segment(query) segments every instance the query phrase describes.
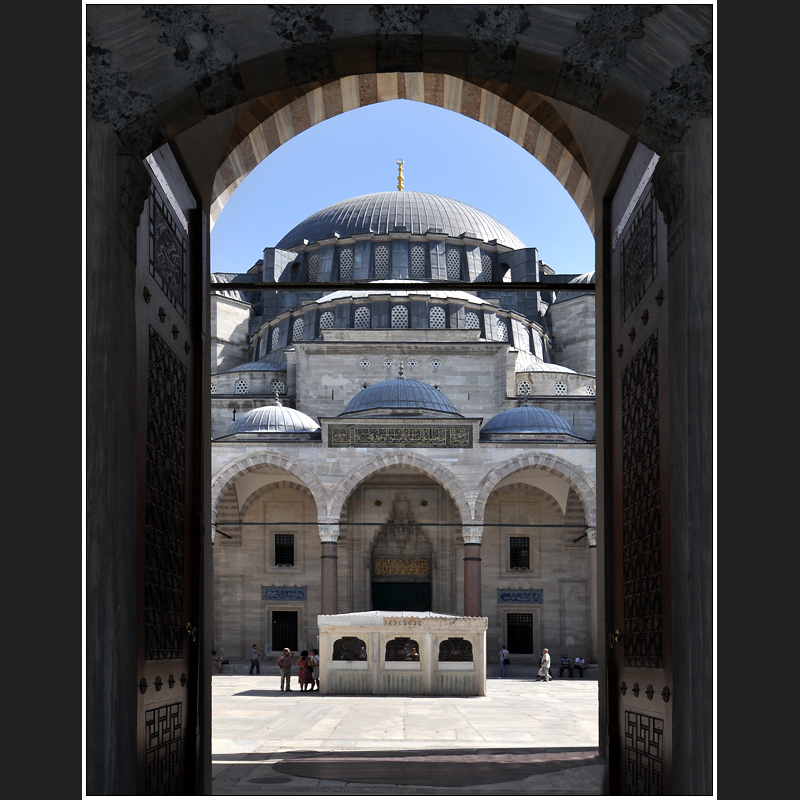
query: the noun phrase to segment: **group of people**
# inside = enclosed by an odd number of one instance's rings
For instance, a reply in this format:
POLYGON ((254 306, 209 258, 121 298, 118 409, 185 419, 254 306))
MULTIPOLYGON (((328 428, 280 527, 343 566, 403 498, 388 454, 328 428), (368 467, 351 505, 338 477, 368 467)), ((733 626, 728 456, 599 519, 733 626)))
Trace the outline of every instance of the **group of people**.
POLYGON ((291 671, 293 663, 298 667, 298 683, 301 691, 319 691, 319 657, 317 649, 302 650, 297 660, 293 662, 294 654, 289 648, 284 648, 282 655, 277 659, 276 663, 280 671, 281 680, 280 691, 291 691, 291 671))
MULTIPOLYGON (((585 666, 585 659, 581 656, 577 656, 573 662, 565 652, 559 660, 559 664, 560 668, 559 677, 563 675, 564 671, 568 671, 569 677, 573 677, 573 671, 579 671, 581 677, 583 677, 585 666)), ((551 658, 547 648, 543 648, 540 654, 539 667, 536 680, 546 682, 552 680, 550 673, 551 658)), ((510 653, 504 644, 499 651, 499 678, 508 678, 510 661, 510 653)))

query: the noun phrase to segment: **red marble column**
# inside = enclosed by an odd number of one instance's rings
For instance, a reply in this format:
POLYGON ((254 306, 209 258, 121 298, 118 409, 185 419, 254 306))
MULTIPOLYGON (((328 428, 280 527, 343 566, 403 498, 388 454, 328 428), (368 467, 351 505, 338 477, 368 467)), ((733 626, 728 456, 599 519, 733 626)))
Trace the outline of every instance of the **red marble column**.
POLYGON ((338 613, 338 583, 337 546, 339 526, 335 524, 319 525, 319 530, 321 541, 321 607, 320 614, 325 615, 334 615, 338 613))
POLYGON ((464 568, 464 615, 470 617, 482 617, 481 576, 481 546, 480 542, 482 531, 481 526, 463 526, 462 533, 465 543, 464 568))

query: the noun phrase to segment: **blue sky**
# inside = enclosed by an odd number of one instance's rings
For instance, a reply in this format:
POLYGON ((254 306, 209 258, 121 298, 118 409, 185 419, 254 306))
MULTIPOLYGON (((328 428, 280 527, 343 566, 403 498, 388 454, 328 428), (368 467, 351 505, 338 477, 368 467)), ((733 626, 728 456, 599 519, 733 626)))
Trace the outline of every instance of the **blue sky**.
POLYGON ((572 199, 546 168, 514 142, 485 125, 445 109, 407 100, 394 100, 356 109, 325 121, 294 137, 267 157, 236 190, 218 218, 211 232, 211 260, 213 272, 245 272, 260 258, 265 247, 273 246, 294 226, 313 213, 333 203, 372 192, 396 190, 398 158, 403 160, 404 190, 433 193, 459 200, 490 214, 512 230, 527 246, 538 248, 539 256, 558 273, 582 273, 594 270, 594 241, 587 225, 572 199))

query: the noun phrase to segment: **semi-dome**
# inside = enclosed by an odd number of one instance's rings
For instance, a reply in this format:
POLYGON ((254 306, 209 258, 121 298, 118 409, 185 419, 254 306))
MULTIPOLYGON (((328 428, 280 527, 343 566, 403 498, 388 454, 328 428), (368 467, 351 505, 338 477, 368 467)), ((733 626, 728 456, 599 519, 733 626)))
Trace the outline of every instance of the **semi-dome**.
POLYGON ((434 412, 461 416, 451 402, 441 391, 430 385, 419 381, 399 377, 376 383, 362 390, 350 400, 340 416, 386 409, 392 411, 407 409, 419 412, 434 412))
POLYGON ((591 284, 595 283, 595 271, 591 271, 575 277, 570 280, 566 286, 571 287, 570 289, 559 290, 556 294, 555 302, 562 302, 583 295, 594 295, 593 290, 580 290, 580 284, 591 284))
POLYGON ((562 417, 554 412, 542 408, 523 405, 499 413, 490 419, 481 429, 481 435, 488 434, 564 434, 574 437, 578 436, 571 425, 562 417))
POLYGON ((462 234, 488 242, 494 241, 513 250, 525 248, 524 243, 507 228, 491 216, 462 202, 436 195, 419 192, 393 191, 369 194, 338 202, 313 214, 292 229, 277 245, 277 249, 288 250, 304 245, 304 241, 313 242, 336 237, 344 238, 359 234, 408 234, 421 235, 436 233, 458 238, 462 234))
POLYGON ((312 433, 320 430, 319 424, 310 417, 300 411, 277 404, 255 408, 244 414, 231 425, 228 434, 245 433, 312 433))

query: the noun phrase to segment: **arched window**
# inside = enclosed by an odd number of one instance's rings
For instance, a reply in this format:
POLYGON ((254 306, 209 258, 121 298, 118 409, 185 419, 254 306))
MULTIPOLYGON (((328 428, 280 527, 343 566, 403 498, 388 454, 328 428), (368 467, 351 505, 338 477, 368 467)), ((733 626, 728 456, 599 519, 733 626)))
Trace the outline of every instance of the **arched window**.
POLYGON ((302 318, 296 318, 293 324, 292 333, 292 341, 300 341, 303 339, 304 327, 304 322, 302 318))
POLYGON ((354 319, 354 327, 360 329, 368 329, 371 325, 371 314, 369 306, 360 306, 355 310, 354 319))
POLYGON ((235 394, 248 394, 248 385, 246 379, 238 379, 235 384, 235 394))
POLYGON ((455 281, 461 280, 461 252, 460 248, 454 247, 446 247, 446 254, 447 276, 448 280, 455 281))
POLYGON ((406 306, 402 305, 394 305, 391 310, 391 327, 397 329, 404 328, 408 328, 408 310, 406 306))
POLYGON ((337 661, 343 660, 352 661, 363 661, 368 660, 365 642, 357 637, 352 637, 346 636, 333 642, 332 660, 337 661))
POLYGON ((493 260, 491 254, 483 251, 481 253, 482 277, 483 282, 491 282, 492 278, 493 264, 493 260))
POLYGON ((271 340, 270 350, 272 351, 277 350, 279 346, 280 333, 278 327, 274 327, 271 334, 271 340))
POLYGON ((318 252, 315 252, 311 254, 310 253, 308 262, 309 264, 309 281, 317 281, 320 257, 318 252))
POLYGON ((473 329, 480 330, 480 320, 478 314, 472 311, 467 311, 465 315, 465 329, 473 329))
POLYGON ((499 341, 508 342, 508 328, 506 323, 504 320, 498 319, 496 324, 498 339, 499 341))
POLYGON ((376 280, 389 279, 389 249, 387 245, 376 245, 374 252, 374 271, 376 280))
POLYGON ((333 312, 329 311, 324 311, 320 316, 320 330, 332 329, 334 326, 334 316, 333 312))
POLYGON ((444 308, 437 306, 432 306, 429 310, 429 328, 446 328, 446 316, 444 308))
POLYGON ((443 662, 473 662, 473 650, 471 642, 460 637, 451 637, 439 643, 438 661, 443 662))
POLYGON ((354 256, 352 247, 344 247, 339 250, 339 277, 340 281, 351 281, 353 276, 353 272, 354 256))
POLYGON ((410 277, 415 280, 424 280, 426 277, 426 257, 424 245, 413 244, 410 249, 410 277))
POLYGON ((385 656, 385 661, 419 661, 419 649, 418 642, 408 637, 398 637, 386 643, 385 656))

